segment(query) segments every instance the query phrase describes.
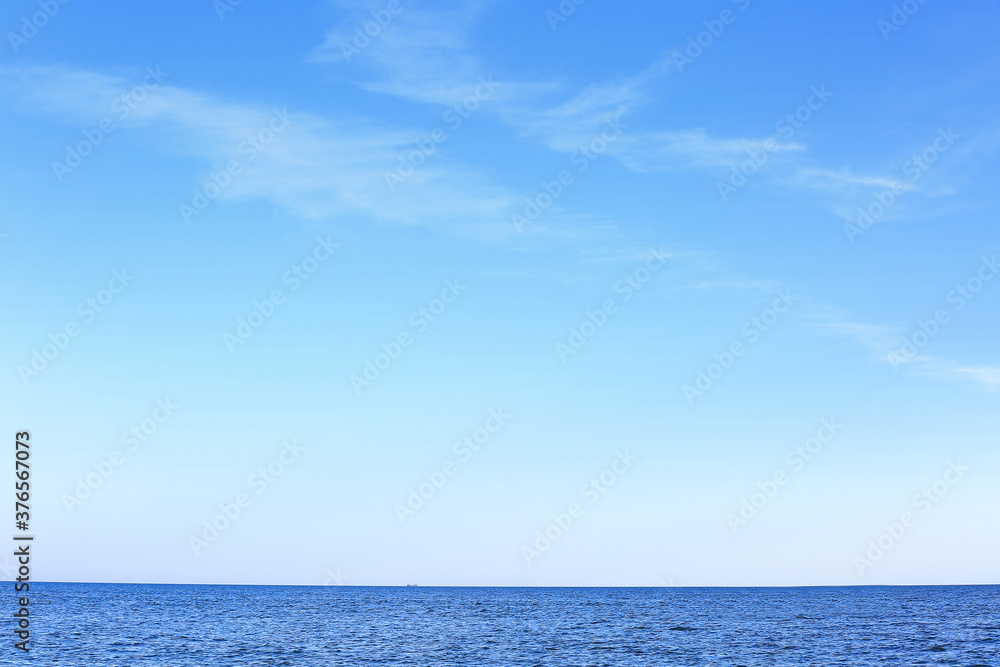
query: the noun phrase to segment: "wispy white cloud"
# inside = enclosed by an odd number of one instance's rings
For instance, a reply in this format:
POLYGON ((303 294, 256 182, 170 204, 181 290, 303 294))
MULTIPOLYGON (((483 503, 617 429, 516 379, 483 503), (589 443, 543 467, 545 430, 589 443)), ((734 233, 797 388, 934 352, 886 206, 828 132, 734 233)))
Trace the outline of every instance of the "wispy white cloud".
POLYGON ((974 383, 988 391, 996 391, 1000 386, 1000 367, 982 366, 971 366, 955 360, 928 356, 918 355, 908 359, 901 359, 897 356, 894 363, 901 369, 905 369, 908 373, 943 380, 960 380, 974 383))
POLYGON ((811 326, 828 334, 848 339, 866 348, 871 358, 880 362, 885 362, 887 354, 898 346, 901 337, 906 331, 904 327, 898 326, 859 322, 851 318, 845 309, 813 301, 807 311, 807 320, 811 326))
POLYGON ((502 119, 515 130, 520 137, 534 140, 557 152, 570 153, 578 149, 581 144, 588 142, 610 122, 619 119, 631 109, 641 96, 634 86, 626 82, 618 84, 589 85, 577 94, 551 105, 528 99, 513 100, 499 106, 499 113, 502 119))
POLYGON ((712 137, 703 128, 698 130, 649 132, 627 135, 609 150, 628 167, 640 172, 686 167, 697 167, 715 170, 733 167, 748 160, 748 153, 764 151, 781 154, 805 150, 803 145, 792 143, 771 143, 771 139, 723 138, 712 137))
POLYGON ((960 377, 971 380, 980 384, 991 391, 996 391, 1000 386, 1000 367, 975 366, 975 367, 956 365, 948 370, 949 372, 960 377))
POLYGON ((310 61, 349 65, 366 75, 356 83, 363 89, 396 96, 424 103, 451 105, 461 101, 478 83, 479 77, 487 75, 477 58, 468 53, 468 31, 486 4, 478 1, 452 3, 448 6, 426 9, 415 5, 408 0, 400 0, 400 8, 373 37, 363 32, 363 25, 372 21, 371 11, 385 11, 384 6, 376 6, 368 2, 337 2, 348 11, 345 21, 328 32, 323 43, 310 53, 310 61))
POLYGON ((973 366, 954 360, 918 354, 900 355, 900 345, 907 330, 904 326, 863 323, 850 320, 843 309, 812 302, 806 310, 807 318, 813 326, 830 334, 851 340, 865 348, 873 362, 912 375, 930 377, 942 380, 960 380, 973 382, 990 391, 995 391, 1000 385, 1000 367, 973 366))
MULTIPOLYGON (((533 141, 555 152, 573 153, 594 139, 611 119, 618 119, 627 129, 605 153, 630 170, 642 173, 678 169, 700 169, 725 182, 731 170, 746 162, 750 153, 762 150, 771 141, 767 164, 759 168, 763 183, 790 190, 817 190, 825 193, 835 214, 852 221, 858 205, 865 204, 875 191, 894 187, 901 193, 919 190, 932 197, 955 193, 953 183, 928 178, 917 184, 892 175, 863 174, 846 167, 831 169, 808 164, 806 146, 798 142, 780 141, 775 137, 718 137, 703 128, 640 128, 631 125, 631 113, 651 101, 652 84, 676 71, 664 55, 640 72, 611 81, 595 82, 576 90, 557 80, 524 81, 497 74, 501 86, 483 113, 495 114, 520 138, 533 141)), ((402 10, 347 64, 342 46, 352 44, 358 24, 371 20, 370 11, 382 7, 376 2, 341 0, 335 3, 348 10, 346 19, 327 34, 325 41, 310 54, 313 61, 340 64, 340 72, 364 90, 400 97, 419 103, 452 105, 470 94, 481 78, 495 74, 477 55, 470 34, 490 4, 484 0, 456 0, 428 9, 402 0, 402 10)), ((959 147, 955 155, 971 148, 959 147)))
POLYGON ((845 168, 838 170, 833 170, 813 168, 802 168, 795 172, 791 179, 803 186, 839 192, 843 192, 848 189, 861 188, 894 188, 900 191, 909 191, 914 189, 914 185, 910 182, 885 176, 876 176, 855 174, 852 170, 845 168))
MULTIPOLYGON (((407 6, 357 56, 348 71, 342 51, 361 15, 352 15, 343 26, 334 29, 312 55, 312 60, 339 63, 352 75, 357 72, 357 85, 366 90, 397 96, 417 102, 450 105, 464 99, 479 82, 480 77, 494 75, 471 51, 467 34, 484 7, 484 2, 461 2, 444 9, 430 10, 407 6)), ((518 81, 497 76, 502 85, 486 111, 497 115, 518 137, 538 143, 555 152, 573 153, 600 135, 610 121, 619 121, 650 99, 649 85, 674 71, 665 55, 638 73, 616 80, 592 83, 575 91, 558 81, 518 81)), ((747 159, 747 151, 763 149, 769 138, 714 138, 703 129, 669 131, 628 129, 606 152, 628 168, 640 172, 687 167, 714 169, 731 166, 747 159)), ((783 154, 803 150, 803 145, 776 141, 771 152, 783 154)))
MULTIPOLYGON (((381 126, 362 118, 333 120, 291 110, 291 124, 261 154, 261 158, 243 165, 243 170, 218 199, 264 198, 297 215, 310 218, 363 213, 379 221, 419 225, 473 235, 501 238, 513 233, 503 215, 513 202, 513 196, 470 165, 451 164, 443 155, 417 171, 405 185, 390 194, 384 174, 397 165, 399 153, 410 147, 418 131, 381 126)), ((200 158, 206 171, 194 180, 196 185, 231 158, 238 158, 238 148, 246 137, 266 127, 274 111, 262 105, 234 103, 183 88, 161 84, 119 124, 123 126, 156 128, 145 137, 156 148, 200 158)), ((72 124, 95 123, 109 114, 109 104, 135 83, 129 77, 105 75, 71 68, 37 66, 28 68, 4 68, 0 73, 0 88, 20 106, 56 116, 72 124)))

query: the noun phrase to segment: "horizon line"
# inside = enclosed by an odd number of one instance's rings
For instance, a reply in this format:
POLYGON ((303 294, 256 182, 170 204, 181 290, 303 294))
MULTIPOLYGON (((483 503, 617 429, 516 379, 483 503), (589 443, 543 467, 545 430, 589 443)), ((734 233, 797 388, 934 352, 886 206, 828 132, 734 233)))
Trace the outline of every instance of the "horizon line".
MULTIPOLYGON (((751 589, 772 588, 779 589, 802 588, 883 588, 887 587, 904 588, 977 587, 1000 587, 1000 583, 919 584, 811 584, 789 585, 657 585, 635 586, 605 585, 471 585, 419 584, 279 584, 257 583, 200 583, 136 582, 78 581, 33 581, 28 583, 36 584, 101 585, 170 586, 238 586, 337 588, 477 588, 516 589, 534 588, 543 589, 555 588, 576 589, 604 588, 613 589, 703 589, 707 588, 730 589, 751 589)), ((6 580, 6 583, 17 583, 16 580, 6 580)))

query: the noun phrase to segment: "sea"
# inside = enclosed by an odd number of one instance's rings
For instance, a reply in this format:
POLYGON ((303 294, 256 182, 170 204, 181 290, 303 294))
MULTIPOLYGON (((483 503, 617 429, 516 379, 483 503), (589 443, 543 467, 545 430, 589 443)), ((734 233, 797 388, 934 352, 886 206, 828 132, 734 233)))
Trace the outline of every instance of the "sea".
POLYGON ((785 666, 1000 666, 1000 586, 745 588, 542 588, 141 585, 32 583, 30 653, 15 650, 10 616, 0 663, 82 667, 357 666, 361 665, 438 666, 785 666))

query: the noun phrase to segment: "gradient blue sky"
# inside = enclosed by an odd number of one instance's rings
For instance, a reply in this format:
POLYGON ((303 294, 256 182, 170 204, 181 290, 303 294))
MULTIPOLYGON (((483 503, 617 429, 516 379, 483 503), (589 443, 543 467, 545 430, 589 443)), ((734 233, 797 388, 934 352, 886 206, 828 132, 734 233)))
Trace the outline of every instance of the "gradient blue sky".
POLYGON ((19 0, 0 9, 0 196, 3 430, 32 430, 35 574, 56 581, 505 585, 769 585, 998 582, 999 280, 985 281, 972 300, 954 296, 997 253, 1000 13, 993 2, 927 0, 894 29, 892 2, 586 2, 555 24, 559 2, 399 2, 387 25, 348 61, 341 46, 390 2, 244 2, 221 14, 211 1, 67 3, 34 32, 23 27, 40 5, 19 0), (224 337, 276 288, 286 299, 253 335, 231 351, 224 337), (371 385, 358 392, 350 379, 403 331, 413 341, 371 385), (730 514, 780 470, 791 478, 746 525, 732 531, 730 514), (403 523, 394 508, 448 460, 458 471, 403 523), (179 208, 232 160, 240 170, 205 209, 186 221, 179 208), (556 348, 609 298, 616 308, 603 327, 564 361, 556 348), (243 492, 252 502, 197 556, 190 539, 243 492), (452 447, 500 407, 511 417, 467 462, 452 447), (390 190, 385 175, 439 128, 448 135, 411 175, 390 190), (529 565, 524 549, 574 502, 584 514, 529 565), (786 457, 832 418, 844 428, 800 471, 786 457), (540 215, 519 230, 511 219, 565 170, 573 179, 540 215), (736 340, 746 351, 702 394, 689 401, 684 392, 736 340), (121 440, 166 398, 181 406, 132 452, 121 440), (582 488, 625 451, 637 460, 593 504, 582 488), (81 504, 66 507, 78 484, 118 450, 125 460, 81 504), (916 521, 869 569, 856 562, 908 510, 916 521), (314 252, 319 237, 339 246, 297 290, 288 272, 314 252), (36 376, 20 370, 71 322, 80 330, 36 376), (305 450, 269 485, 251 478, 293 439, 305 450), (425 329, 412 314, 433 303, 451 279, 467 288, 425 329), (913 497, 943 477, 952 461, 970 469, 962 474, 927 511, 913 497), (890 355, 939 311, 946 321, 900 364, 890 355), (645 266, 651 247, 668 257, 629 298, 620 281, 645 266), (861 235, 844 228, 888 191, 893 201, 861 235), (53 166, 96 130, 102 141, 69 172, 53 166), (782 289, 794 303, 765 331, 749 335, 782 289), (259 152, 242 143, 272 123, 277 109, 289 120, 259 152), (719 188, 740 168, 757 172, 723 198, 719 188), (121 269, 135 278, 119 294, 101 294, 121 269), (477 93, 481 97, 458 126, 449 110, 477 93), (114 297, 90 322, 83 302, 114 297), (934 161, 914 170, 912 158, 926 152, 934 161), (809 117, 790 133, 782 118, 809 117))

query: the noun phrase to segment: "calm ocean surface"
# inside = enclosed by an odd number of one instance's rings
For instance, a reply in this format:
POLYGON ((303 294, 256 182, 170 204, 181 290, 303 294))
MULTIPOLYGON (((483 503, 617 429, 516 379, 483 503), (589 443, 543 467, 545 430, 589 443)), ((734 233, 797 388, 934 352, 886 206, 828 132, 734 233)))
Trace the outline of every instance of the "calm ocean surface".
MULTIPOLYGON (((1000 586, 758 589, 680 588, 645 589, 429 588, 32 584, 32 656, 16 663, 76 667, 279 665, 325 666, 342 665, 484 666, 533 665, 746 665, 898 665, 1000 666, 1000 586)), ((11 664, 12 646, 4 647, 0 664, 11 664)))

